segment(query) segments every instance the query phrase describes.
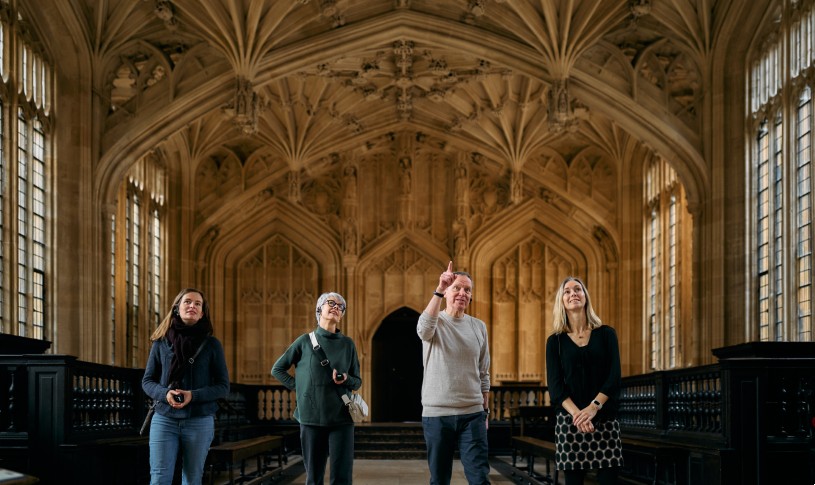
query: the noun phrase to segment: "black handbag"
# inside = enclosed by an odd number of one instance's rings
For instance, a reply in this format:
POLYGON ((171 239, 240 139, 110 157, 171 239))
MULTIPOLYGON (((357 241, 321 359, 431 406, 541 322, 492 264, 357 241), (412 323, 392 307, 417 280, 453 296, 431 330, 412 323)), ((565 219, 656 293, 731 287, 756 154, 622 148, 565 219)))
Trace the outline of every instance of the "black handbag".
MULTIPOLYGON (((156 404, 155 400, 153 400, 148 410, 143 423, 138 434, 142 437, 148 429, 149 430, 153 416, 155 412, 155 408, 156 404)), ((206 343, 207 339, 205 338, 198 348, 195 354, 188 361, 189 365, 192 365, 206 343)))

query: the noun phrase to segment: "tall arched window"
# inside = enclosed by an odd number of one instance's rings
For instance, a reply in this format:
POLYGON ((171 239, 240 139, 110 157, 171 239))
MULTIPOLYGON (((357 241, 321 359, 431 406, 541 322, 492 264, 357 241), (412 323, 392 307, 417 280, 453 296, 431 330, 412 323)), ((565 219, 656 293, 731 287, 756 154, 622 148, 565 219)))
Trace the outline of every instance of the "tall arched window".
POLYGON ((0 157, 0 211, 12 210, 7 216, 0 212, 0 247, 14 248, 8 252, 0 251, 0 331, 38 339, 54 339, 53 330, 47 326, 49 276, 51 265, 48 258, 50 239, 50 231, 47 223, 51 202, 49 198, 51 151, 50 128, 53 114, 50 110, 53 74, 43 53, 37 50, 30 41, 32 33, 20 31, 22 25, 16 12, 6 11, 7 16, 0 18, 0 157))
POLYGON ((689 321, 691 288, 684 283, 690 281, 690 266, 691 236, 684 190, 674 171, 665 159, 655 158, 648 162, 646 172, 644 221, 645 235, 646 294, 645 307, 646 322, 644 326, 647 349, 646 361, 651 369, 668 369, 682 366, 682 351, 684 347, 679 339, 678 322, 689 321))
POLYGON ((812 304, 813 296, 812 273, 812 179, 811 175, 812 145, 812 77, 808 74, 813 68, 815 37, 815 11, 811 4, 802 8, 800 2, 783 1, 771 17, 772 31, 758 34, 764 41, 751 53, 749 123, 753 132, 748 134, 750 159, 748 167, 752 200, 747 205, 752 236, 749 241, 748 263, 754 278, 750 289, 756 297, 748 300, 751 310, 746 330, 748 338, 766 341, 813 341, 812 304))
POLYGON ((164 293, 162 284, 165 238, 163 234, 165 172, 151 154, 135 163, 119 189, 116 213, 111 216, 111 309, 113 353, 111 359, 116 365, 143 366, 147 356, 149 337, 162 318, 161 309, 161 299, 164 293))

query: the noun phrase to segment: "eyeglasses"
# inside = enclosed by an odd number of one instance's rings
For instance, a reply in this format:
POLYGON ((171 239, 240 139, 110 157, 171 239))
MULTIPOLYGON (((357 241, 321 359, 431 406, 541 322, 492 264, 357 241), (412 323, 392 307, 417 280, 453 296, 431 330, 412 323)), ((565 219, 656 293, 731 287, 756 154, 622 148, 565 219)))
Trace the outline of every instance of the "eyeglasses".
POLYGON ((333 300, 328 300, 325 302, 330 308, 338 307, 341 312, 345 312, 346 308, 346 305, 337 302, 333 300))

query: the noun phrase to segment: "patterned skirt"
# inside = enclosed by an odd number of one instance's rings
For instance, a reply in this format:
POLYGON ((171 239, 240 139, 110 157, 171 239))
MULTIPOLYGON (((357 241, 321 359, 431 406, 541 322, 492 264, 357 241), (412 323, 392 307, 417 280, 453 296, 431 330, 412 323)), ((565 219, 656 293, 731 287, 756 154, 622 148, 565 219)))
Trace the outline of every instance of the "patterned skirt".
POLYGON ((590 433, 582 433, 572 423, 572 417, 558 412, 555 431, 556 437, 556 462, 558 470, 583 470, 616 467, 623 466, 623 461, 621 439, 619 422, 615 419, 611 420, 601 421, 594 423, 595 431, 590 433))

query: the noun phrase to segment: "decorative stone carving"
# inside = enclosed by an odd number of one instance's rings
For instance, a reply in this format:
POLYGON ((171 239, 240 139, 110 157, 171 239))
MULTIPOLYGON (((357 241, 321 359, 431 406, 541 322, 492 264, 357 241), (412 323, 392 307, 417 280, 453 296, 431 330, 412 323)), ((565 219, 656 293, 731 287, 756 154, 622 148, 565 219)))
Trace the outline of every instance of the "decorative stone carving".
POLYGON ((174 8, 171 1, 167 0, 156 0, 154 10, 155 15, 164 22, 165 26, 170 30, 175 30, 178 25, 178 21, 174 13, 174 8))
POLYGON ((454 248, 454 253, 458 261, 466 261, 468 252, 468 241, 466 220, 462 219, 457 219, 453 224, 454 248))
POLYGON ((314 214, 329 221, 332 225, 339 222, 342 196, 340 182, 333 177, 329 176, 324 176, 301 184, 301 194, 300 199, 302 204, 314 214))
POLYGON ((513 204, 520 204, 523 200, 523 172, 513 170, 511 173, 511 178, 510 182, 511 188, 511 200, 513 204))
POLYGON ((483 16, 486 12, 486 0, 470 0, 468 7, 469 11, 473 16, 478 17, 483 16))
POLYGON ((628 4, 629 10, 632 16, 635 20, 646 15, 650 14, 651 10, 651 0, 629 0, 628 4))
POLYGON ((242 76, 239 76, 236 83, 236 89, 233 101, 223 108, 223 112, 227 115, 243 134, 248 135, 254 134, 257 130, 257 121, 259 113, 263 109, 259 96, 254 90, 252 82, 242 76))
POLYGON ((568 88, 568 79, 558 79, 553 82, 551 87, 547 94, 547 107, 549 128, 552 132, 571 131, 576 131, 578 122, 575 116, 573 101, 571 100, 568 88))
POLYGON ((346 218, 343 230, 343 250, 346 255, 357 255, 358 251, 358 242, 356 226, 356 221, 352 218, 346 218))
POLYGON ((314 306, 319 289, 313 287, 313 282, 318 280, 317 275, 318 263, 309 255, 304 253, 298 247, 279 235, 274 235, 264 244, 249 254, 238 267, 237 336, 242 345, 238 358, 236 373, 243 383, 272 383, 273 379, 269 374, 269 370, 278 356, 282 354, 294 338, 314 325, 314 306))
POLYGON ((507 175, 490 174, 485 171, 471 169, 469 197, 471 202, 470 215, 469 220, 472 227, 479 227, 491 219, 510 204, 510 185, 507 175))
POLYGON ((401 193, 403 196, 412 194, 412 161, 410 156, 404 156, 399 159, 400 175, 400 181, 401 193))
POLYGON ((289 200, 293 203, 299 203, 301 200, 301 172, 293 170, 288 173, 288 196, 289 200))
POLYGON ((466 220, 468 214, 469 188, 468 171, 466 154, 461 154, 457 159, 454 172, 455 186, 456 214, 456 219, 466 220))

